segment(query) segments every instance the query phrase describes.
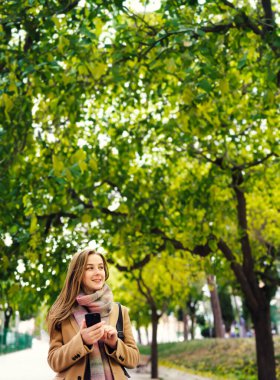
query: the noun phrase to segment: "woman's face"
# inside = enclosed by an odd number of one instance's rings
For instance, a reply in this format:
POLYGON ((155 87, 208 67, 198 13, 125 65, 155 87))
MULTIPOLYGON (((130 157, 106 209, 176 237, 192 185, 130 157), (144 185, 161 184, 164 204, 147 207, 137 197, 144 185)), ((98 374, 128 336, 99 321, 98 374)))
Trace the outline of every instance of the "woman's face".
POLYGON ((82 280, 82 287, 86 294, 89 294, 101 289, 103 286, 105 282, 105 273, 103 261, 101 257, 97 254, 90 254, 88 256, 86 265, 82 280))

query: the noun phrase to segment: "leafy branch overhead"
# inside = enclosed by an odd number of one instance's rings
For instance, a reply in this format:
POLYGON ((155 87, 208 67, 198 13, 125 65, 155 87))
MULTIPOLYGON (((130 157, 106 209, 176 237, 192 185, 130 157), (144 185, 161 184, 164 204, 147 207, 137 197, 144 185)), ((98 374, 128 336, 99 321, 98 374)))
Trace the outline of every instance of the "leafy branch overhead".
MULTIPOLYGON (((263 1, 253 3, 249 1, 161 1, 157 10, 140 12, 122 1, 68 2, 34 0, 26 2, 5 0, 0 5, 0 65, 1 69, 0 98, 1 170, 1 251, 0 256, 3 299, 20 304, 20 297, 29 300, 45 298, 49 304, 57 292, 71 253, 92 241, 106 249, 110 261, 128 276, 143 272, 146 280, 152 280, 146 271, 158 262, 195 259, 194 269, 203 264, 208 272, 225 273, 231 265, 233 275, 248 304, 260 340, 267 339, 267 352, 257 354, 274 357, 267 322, 270 301, 279 282, 278 271, 280 239, 279 115, 280 57, 279 10, 275 1, 263 1)), ((266 373, 270 380, 274 379, 273 370, 266 373)))
MULTIPOLYGON (((176 14, 177 17, 172 18, 161 25, 150 23, 141 15, 134 14, 130 9, 124 8, 127 15, 134 20, 136 25, 144 34, 136 39, 136 47, 138 43, 138 49, 134 50, 139 61, 146 58, 152 49, 162 46, 166 51, 175 47, 175 45, 181 42, 181 50, 184 46, 188 49, 196 40, 205 38, 205 35, 209 33, 225 35, 232 29, 243 30, 246 35, 251 31, 262 39, 264 43, 272 50, 276 58, 280 58, 280 38, 278 33, 279 25, 277 25, 272 7, 271 0, 261 2, 261 9, 257 9, 253 13, 251 7, 245 2, 241 4, 237 2, 221 1, 215 4, 210 3, 209 8, 204 5, 200 6, 197 4, 192 18, 184 18, 183 11, 180 15, 180 1, 175 4, 169 4, 163 7, 167 13, 176 14), (200 20, 203 12, 206 7, 205 20, 200 20), (185 36, 189 38, 190 42, 183 41, 185 36), (199 13, 199 18, 196 19, 195 11, 199 13), (214 21, 210 18, 216 19, 220 21, 214 21), (142 38, 146 34, 146 38, 142 38), (181 34, 182 38, 178 38, 181 34)), ((280 84, 280 69, 277 73, 277 79, 278 87, 280 84)), ((162 57, 162 53, 159 53, 158 58, 162 57)), ((181 9, 185 10, 184 4, 181 9)), ((135 56, 134 52, 131 59, 135 56)))

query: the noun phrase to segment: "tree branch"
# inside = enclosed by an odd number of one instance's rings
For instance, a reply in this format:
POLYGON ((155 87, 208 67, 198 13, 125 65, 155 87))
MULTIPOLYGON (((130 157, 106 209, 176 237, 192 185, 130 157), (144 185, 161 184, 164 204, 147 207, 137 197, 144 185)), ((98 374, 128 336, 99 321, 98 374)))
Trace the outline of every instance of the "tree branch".
POLYGON ((192 152, 196 154, 201 156, 202 157, 208 162, 213 164, 223 169, 223 165, 224 159, 223 157, 218 157, 214 160, 208 157, 207 156, 204 152, 196 149, 192 148, 192 152))
POLYGON ((179 241, 173 238, 169 238, 165 233, 165 232, 158 228, 151 229, 151 233, 155 234, 159 236, 164 240, 164 242, 158 249, 158 251, 162 251, 162 250, 166 249, 166 243, 169 242, 172 244, 175 249, 179 249, 185 251, 187 251, 193 254, 198 255, 202 257, 206 257, 208 255, 212 252, 209 246, 209 240, 215 238, 211 235, 210 235, 206 244, 204 245, 198 245, 192 250, 186 247, 179 241))
POLYGON ((236 10, 235 6, 233 6, 235 5, 230 2, 226 0, 222 0, 222 2, 223 4, 228 6, 233 9, 236 10))
MULTIPOLYGON (((221 238, 217 243, 219 249, 223 254, 227 260, 230 264, 232 269, 244 292, 247 296, 248 301, 252 310, 257 310, 258 304, 256 299, 256 295, 261 297, 261 293, 258 287, 258 283, 253 271, 251 256, 245 256, 244 259, 245 265, 241 266, 236 260, 232 252, 225 242, 221 238)), ((154 228, 151 232, 162 237, 164 241, 162 248, 165 249, 167 241, 171 242, 176 249, 182 249, 188 251, 201 257, 205 257, 212 253, 212 249, 210 248, 209 243, 211 239, 216 239, 214 235, 210 235, 206 244, 202 245, 197 245, 192 251, 184 247, 181 242, 176 241, 178 240, 168 238, 162 229, 154 228)), ((246 240, 244 244, 247 250, 246 240)))
POLYGON ((98 209, 104 214, 114 216, 118 216, 127 217, 127 214, 125 213, 114 211, 109 210, 108 208, 102 207, 94 207, 92 201, 87 202, 83 201, 80 197, 75 191, 74 189, 69 189, 69 193, 73 199, 77 201, 84 206, 85 209, 98 209))
MULTIPOLYGON (((230 169, 234 171, 234 170, 241 171, 252 167, 257 166, 268 160, 268 159, 272 157, 277 157, 278 159, 279 155, 276 153, 272 152, 270 153, 264 157, 248 163, 245 163, 241 165, 235 165, 230 169)), ((200 156, 208 162, 213 164, 223 169, 225 168, 224 163, 224 158, 222 157, 217 157, 216 159, 212 159, 208 157, 207 156, 203 151, 197 149, 191 148, 193 153, 200 156)))
POLYGON ((127 266, 122 265, 118 264, 111 258, 109 258, 107 259, 108 263, 113 264, 119 271, 124 272, 130 272, 134 270, 143 268, 147 263, 151 260, 152 254, 147 254, 144 259, 141 260, 133 263, 133 265, 127 266))
POLYGON ((184 247, 182 243, 179 241, 173 238, 170 238, 166 236, 165 232, 158 228, 153 228, 151 231, 151 233, 159 236, 164 240, 164 244, 157 250, 161 251, 164 250, 166 247, 166 243, 169 242, 173 245, 175 249, 180 249, 186 251, 190 251, 188 248, 184 247))
MULTIPOLYGON (((237 25, 235 23, 231 22, 232 23, 225 24, 221 24, 211 25, 203 27, 197 28, 197 29, 202 31, 206 33, 219 33, 226 32, 230 29, 232 28, 236 28, 237 25)), ((196 36, 199 37, 199 34, 195 33, 196 36)))
POLYGON ((247 208, 246 199, 243 191, 241 187, 244 181, 243 175, 241 170, 237 169, 232 169, 232 186, 234 190, 236 196, 237 204, 237 217, 240 236, 240 239, 243 257, 243 267, 246 274, 253 273, 253 261, 250 243, 249 241, 247 219, 247 208))
POLYGON ((60 225, 62 224, 60 218, 62 217, 66 217, 72 219, 78 218, 78 216, 76 214, 64 212, 62 210, 61 212, 53 213, 46 215, 37 215, 37 219, 40 220, 46 220, 46 223, 44 233, 46 235, 48 234, 50 229, 52 225, 60 225))
POLYGON ((266 161, 271 157, 279 157, 279 155, 273 152, 270 153, 264 157, 255 161, 249 162, 251 163, 246 163, 242 165, 233 166, 235 167, 233 169, 241 170, 256 166, 266 161))
POLYGON ((280 278, 276 278, 271 276, 265 272, 263 272, 257 271, 256 274, 260 276, 262 278, 268 281, 269 281, 269 283, 273 286, 279 287, 280 285, 280 278))
POLYGON ((138 277, 136 279, 138 287, 138 288, 140 292, 147 300, 151 306, 155 309, 157 309, 156 306, 156 304, 154 299, 152 296, 151 291, 145 284, 142 277, 142 273, 140 272, 138 277), (145 291, 142 289, 145 288, 145 291))
POLYGON ((140 17, 140 15, 138 14, 136 14, 131 10, 125 6, 124 5, 122 9, 128 16, 132 15, 134 17, 132 17, 135 21, 135 22, 138 27, 137 22, 137 20, 139 20, 144 23, 147 27, 149 29, 150 29, 152 34, 155 35, 156 35, 157 31, 156 28, 151 25, 146 21, 144 17, 140 17))
POLYGON ((265 18, 265 29, 266 31, 270 31, 273 29, 274 19, 274 15, 272 9, 271 0, 263 0, 261 1, 264 12, 265 18))
POLYGON ((116 188, 120 194, 122 194, 120 189, 118 185, 112 181, 108 179, 104 179, 106 180, 102 181, 102 184, 106 183, 107 184, 111 187, 114 188, 116 188))
MULTIPOLYGON (((140 60, 148 54, 154 47, 170 37, 174 35, 183 34, 189 33, 191 36, 196 38, 200 37, 200 35, 197 31, 201 31, 205 33, 220 33, 225 32, 232 28, 236 28, 236 26, 242 26, 242 24, 237 24, 233 22, 225 24, 220 24, 198 27, 199 26, 195 27, 196 26, 175 31, 171 31, 166 33, 159 38, 154 41, 144 52, 140 54, 139 59, 140 60)), ((261 34, 259 30, 257 34, 261 34)))
POLYGON ((70 12, 73 8, 74 10, 75 6, 79 3, 79 0, 76 0, 74 1, 66 6, 66 7, 62 9, 57 11, 56 14, 64 14, 70 12))
POLYGON ((243 290, 247 297, 248 303, 250 304, 250 308, 253 310, 257 310, 258 308, 258 304, 255 296, 255 292, 252 291, 251 286, 251 282, 247 281, 249 280, 245 274, 242 267, 236 260, 231 250, 225 242, 221 239, 217 242, 218 247, 225 257, 230 263, 231 267, 243 290))

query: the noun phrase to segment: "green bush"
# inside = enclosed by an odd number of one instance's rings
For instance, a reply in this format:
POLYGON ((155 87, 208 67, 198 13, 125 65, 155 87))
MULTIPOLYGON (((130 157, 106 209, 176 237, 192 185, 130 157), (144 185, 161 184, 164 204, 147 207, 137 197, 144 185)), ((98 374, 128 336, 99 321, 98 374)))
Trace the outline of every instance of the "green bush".
MULTIPOLYGON (((160 363, 170 367, 177 367, 183 370, 204 374, 217 379, 238 380, 257 380, 257 371, 255 349, 255 342, 254 338, 230 338, 228 339, 205 339, 175 343, 166 343, 158 345, 160 363)), ((277 378, 280 378, 280 336, 274 337, 276 363, 277 369, 277 378)), ((146 346, 140 346, 140 352, 144 354, 150 354, 150 348, 146 346)))

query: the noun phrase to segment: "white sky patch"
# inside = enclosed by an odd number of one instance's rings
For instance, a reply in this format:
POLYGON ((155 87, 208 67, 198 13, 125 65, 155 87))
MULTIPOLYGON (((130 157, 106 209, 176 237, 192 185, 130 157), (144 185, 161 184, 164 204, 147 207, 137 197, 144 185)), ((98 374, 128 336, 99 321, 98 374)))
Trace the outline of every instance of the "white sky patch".
POLYGON ((203 292, 206 297, 210 297, 210 293, 209 288, 207 284, 205 284, 202 289, 203 292))
POLYGON ((103 30, 99 37, 99 43, 98 47, 101 48, 105 46, 105 44, 111 44, 114 39, 115 39, 116 31, 111 22, 109 22, 104 25, 103 30))
POLYGON ((89 240, 88 246, 89 248, 95 250, 99 248, 99 245, 97 241, 93 240, 91 240, 90 242, 89 240))
POLYGON ((95 250, 96 250, 101 253, 104 254, 106 253, 103 247, 102 246, 103 240, 98 241, 94 240, 92 240, 88 242, 88 248, 95 250))
POLYGON ((20 259, 19 261, 18 259, 17 272, 21 274, 25 272, 26 268, 24 263, 23 260, 20 259))
POLYGON ((122 133, 122 137, 125 138, 129 136, 129 134, 125 129, 122 133))
POLYGON ((111 139, 108 135, 104 134, 99 134, 97 138, 98 138, 99 145, 101 149, 108 145, 111 140, 111 139))
POLYGON ((8 233, 7 232, 4 236, 3 241, 5 245, 9 247, 10 246, 12 245, 13 241, 11 235, 8 233))
POLYGON ((17 46, 19 43, 20 40, 22 44, 25 40, 26 35, 26 31, 23 29, 18 30, 15 28, 13 28, 11 32, 12 32, 12 37, 9 43, 10 46, 17 46))
POLYGON ((159 0, 155 0, 147 1, 143 4, 138 0, 126 0, 124 4, 127 8, 131 9, 136 12, 139 13, 148 13, 157 11, 161 6, 161 1, 159 0))
POLYGON ((77 142, 77 144, 81 149, 83 146, 87 146, 91 145, 87 142, 88 141, 82 138, 79 138, 77 142))
POLYGON ((43 273, 44 269, 43 264, 39 264, 38 269, 40 273, 43 273))
POLYGON ((114 211, 117 210, 120 205, 121 197, 121 196, 118 191, 112 191, 109 197, 111 201, 111 203, 108 208, 110 211, 114 211))
POLYGON ((258 7, 257 6, 257 1, 255 0, 249 0, 250 5, 254 8, 258 7))

